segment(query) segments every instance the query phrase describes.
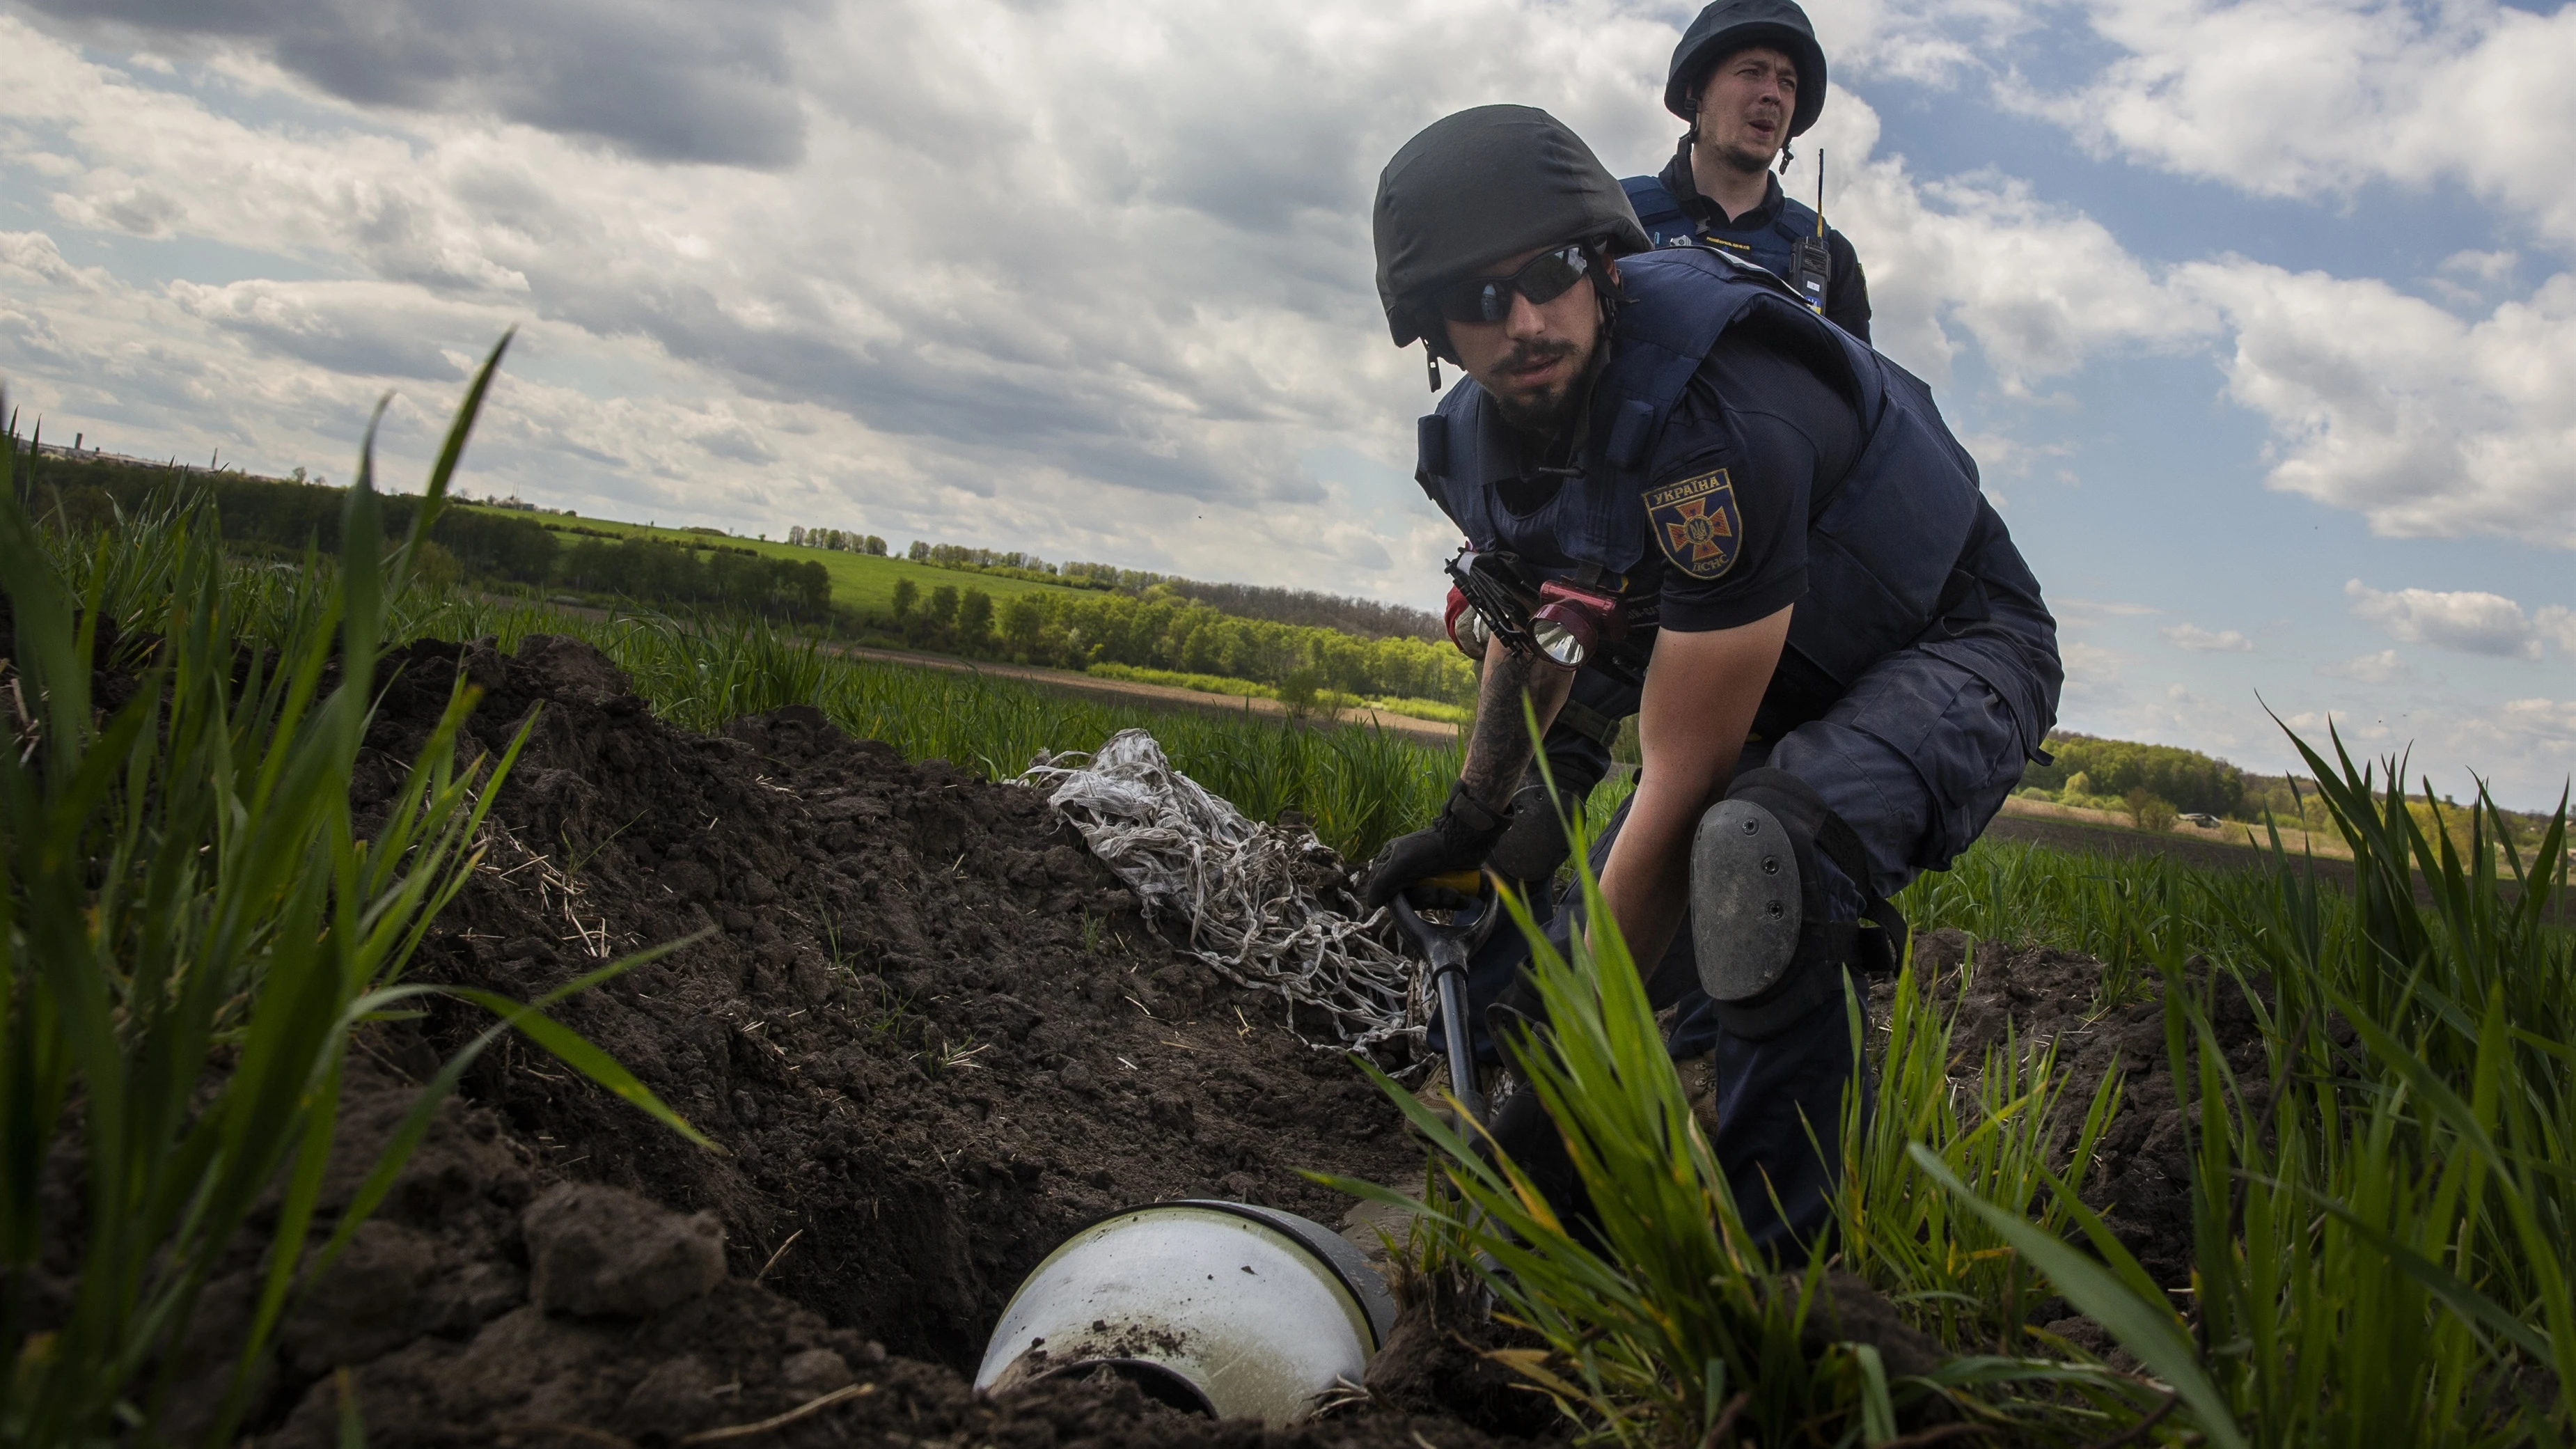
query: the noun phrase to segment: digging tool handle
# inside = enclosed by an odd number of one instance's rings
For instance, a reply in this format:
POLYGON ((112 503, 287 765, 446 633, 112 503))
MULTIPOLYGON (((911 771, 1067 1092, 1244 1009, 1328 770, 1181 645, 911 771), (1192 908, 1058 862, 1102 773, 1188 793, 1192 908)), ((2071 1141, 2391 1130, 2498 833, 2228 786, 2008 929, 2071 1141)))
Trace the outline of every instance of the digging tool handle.
POLYGON ((1471 1122, 1481 1126, 1486 1121, 1486 1105, 1477 1084, 1478 1078, 1473 1052, 1465 965, 1462 960, 1455 969, 1437 968, 1435 977, 1445 1030, 1445 1048, 1453 1093, 1471 1122))
MULTIPOLYGON (((1485 1121, 1485 1104, 1477 1087, 1467 989, 1468 968, 1472 954, 1492 927, 1495 902, 1487 899, 1481 916, 1470 926, 1438 923, 1425 919, 1401 894, 1394 903, 1401 920, 1421 944, 1430 963, 1444 1028, 1444 1047, 1454 1095, 1471 1120, 1480 1125, 1485 1121)), ((1477 872, 1458 872, 1465 889, 1446 876, 1422 883, 1464 894, 1480 891, 1484 883, 1477 872)))

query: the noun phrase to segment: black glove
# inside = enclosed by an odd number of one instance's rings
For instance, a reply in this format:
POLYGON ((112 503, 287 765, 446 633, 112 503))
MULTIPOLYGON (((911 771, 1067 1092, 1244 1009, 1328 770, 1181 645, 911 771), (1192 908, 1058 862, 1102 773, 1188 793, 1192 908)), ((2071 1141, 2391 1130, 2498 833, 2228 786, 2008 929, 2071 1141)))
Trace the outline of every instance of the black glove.
POLYGON ((1569 844, 1559 803, 1568 815, 1581 811, 1599 779, 1592 759, 1569 752, 1565 759, 1550 758, 1557 788, 1553 797, 1534 763, 1529 769, 1511 807, 1509 828, 1490 852, 1489 863, 1500 876, 1526 883, 1546 883, 1569 855, 1569 844))
POLYGON ((1372 912, 1388 904, 1398 893, 1426 878, 1480 867, 1496 841, 1500 839, 1510 824, 1510 812, 1491 812, 1472 798, 1461 785, 1454 785, 1446 805, 1430 826, 1389 841, 1367 867, 1362 884, 1362 902, 1372 912))

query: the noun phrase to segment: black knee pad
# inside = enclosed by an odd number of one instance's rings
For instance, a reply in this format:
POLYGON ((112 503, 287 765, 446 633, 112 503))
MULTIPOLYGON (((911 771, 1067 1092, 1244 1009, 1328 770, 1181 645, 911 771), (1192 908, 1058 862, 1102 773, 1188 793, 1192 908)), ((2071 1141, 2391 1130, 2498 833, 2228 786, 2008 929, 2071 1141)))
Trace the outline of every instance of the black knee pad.
POLYGON ((1860 923, 1843 918, 1826 891, 1820 848, 1827 842, 1853 852, 1858 841, 1811 787, 1786 771, 1765 768, 1739 775, 1725 798, 1705 814, 1694 839, 1690 876, 1693 948, 1702 988, 1716 1002, 1721 1024, 1732 1034, 1756 1040, 1781 1031, 1838 993, 1842 973, 1832 968, 1853 960, 1860 923))
POLYGON ((1690 872, 1693 945, 1703 990, 1722 1005, 1752 1000, 1772 991, 1809 944, 1807 924, 1825 918, 1826 908, 1815 844, 1830 811, 1810 787, 1783 771, 1762 768, 1739 777, 1722 800, 1705 814, 1694 837, 1690 872))

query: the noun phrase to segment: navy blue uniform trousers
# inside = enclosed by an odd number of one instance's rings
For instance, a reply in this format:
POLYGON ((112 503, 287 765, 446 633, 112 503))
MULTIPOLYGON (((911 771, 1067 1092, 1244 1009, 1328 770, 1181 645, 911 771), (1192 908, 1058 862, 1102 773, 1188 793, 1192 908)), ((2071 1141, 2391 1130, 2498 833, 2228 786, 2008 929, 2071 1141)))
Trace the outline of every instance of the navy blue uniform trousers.
MULTIPOLYGON (((1940 640, 1902 650, 1875 665, 1823 714, 1778 739, 1749 745, 1738 772, 1767 765, 1794 773, 1852 827, 1867 852, 1872 894, 1891 897, 1924 869, 1943 868, 1975 839, 2012 789, 2049 722, 2020 720, 1992 680, 2026 681, 2030 657, 2008 639, 1990 636, 1940 640)), ((1687 915, 1670 948, 1645 973, 1655 1007, 1681 1006, 1672 1044, 1678 1057, 1714 1051, 1717 1130, 1712 1145, 1752 1236, 1792 1263, 1822 1243, 1831 1220, 1845 1096, 1861 1073, 1842 1000, 1837 996, 1780 1032, 1755 1042, 1726 1031, 1699 982, 1687 915)), ((1558 1136, 1530 1093, 1506 1103, 1493 1124, 1496 1138, 1560 1207, 1580 1217, 1587 1206, 1558 1136)), ((1526 953, 1525 944, 1501 943, 1490 953, 1480 986, 1496 999, 1526 953)), ((1845 918, 1858 913, 1862 891, 1820 854, 1818 862, 1845 918)), ((1561 945, 1579 925, 1576 893, 1557 900, 1548 931, 1561 945)), ((1627 817, 1624 805, 1590 853, 1598 873, 1627 817)))

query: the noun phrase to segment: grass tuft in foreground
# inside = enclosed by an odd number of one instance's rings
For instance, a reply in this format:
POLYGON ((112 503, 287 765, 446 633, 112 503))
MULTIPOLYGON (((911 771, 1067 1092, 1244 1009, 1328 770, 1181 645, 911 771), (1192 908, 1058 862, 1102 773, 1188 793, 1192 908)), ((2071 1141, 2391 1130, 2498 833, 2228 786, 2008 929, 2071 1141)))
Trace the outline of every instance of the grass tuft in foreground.
MULTIPOLYGON (((1588 1437, 1673 1448, 1738 1443, 1880 1444, 1898 1439, 1900 1422, 1928 1413, 1970 1432, 2107 1422, 2097 1403, 2122 1403, 2120 1381, 2092 1370, 1995 1357, 1959 1358, 1931 1376, 1894 1377, 1871 1343, 1836 1341, 1825 1259, 1786 1273, 1753 1243, 1670 1059, 1637 969, 1616 929, 1575 937, 1570 957, 1554 948, 1516 900, 1506 902, 1533 946, 1531 970, 1549 1025, 1520 1033, 1514 1055, 1562 1135, 1595 1211, 1590 1227, 1565 1222, 1513 1161, 1463 1134, 1382 1074, 1370 1072, 1432 1149, 1433 1188, 1419 1201, 1368 1183, 1331 1178, 1332 1185, 1412 1214, 1416 1268, 1463 1267, 1482 1281, 1503 1320, 1536 1334, 1546 1348, 1500 1351, 1588 1437), (1997 1390, 2033 1382, 2057 1385, 2060 1402, 2016 1401, 1997 1390)), ((1993 1133, 1963 1133, 1955 1145, 1964 1161, 1993 1163, 1993 1133)), ((1597 883, 1586 869, 1580 877, 1587 918, 1607 920, 1597 883)))
POLYGON ((1561 1222, 1511 1162, 1490 1160, 1441 1117, 1384 1083, 1432 1150, 1433 1187, 1419 1203, 1354 1182, 1339 1185, 1414 1214, 1416 1266, 1472 1271, 1510 1321, 1546 1346, 1503 1355, 1593 1437, 1676 1448, 1732 1442, 1889 1443, 1910 1406, 1958 1416, 1921 1434, 2041 1443, 2505 1446, 2576 1441, 2564 1387, 2576 1378, 2576 940, 2559 922, 2569 870, 2565 806, 2526 852, 2484 796, 2454 823, 2336 744, 2331 762, 2300 742, 2360 873, 2349 898, 2274 843, 2270 871, 2230 875, 2010 846, 1984 846, 1907 897, 1917 925, 1959 925, 2010 941, 2086 949, 2105 959, 2104 1003, 2159 997, 2193 1195, 2195 1266, 2187 1293, 2154 1282, 2078 1191, 2122 1086, 2062 1081, 2053 1049, 2008 1041, 1986 1056, 1974 1096, 1959 1091, 1946 1014, 1909 972, 1897 982, 1871 1120, 1840 1123, 1845 1169, 1835 1260, 1891 1295, 1958 1355, 1935 1374, 1892 1379, 1866 1344, 1817 1342, 1818 1270, 1782 1276, 1749 1247, 1615 931, 1562 957, 1533 933, 1533 973, 1552 1026, 1518 1042, 1530 1083, 1555 1121, 1600 1215, 1597 1235, 1561 1222), (2027 1356, 2029 1310, 2060 1294, 2142 1362, 2143 1376, 2027 1356), (2259 1070, 2233 1068, 2213 1026, 2222 992, 2250 1006, 2262 1039, 2259 1070))
MULTIPOLYGON (((1910 966, 1895 981, 1867 1116, 1860 1091, 1848 1096, 1840 1138, 1843 1163, 1836 1224, 1840 1263, 1889 1295, 1944 1344, 2010 1355, 2026 1352, 2025 1325, 2051 1288, 1983 1218, 1943 1193, 1923 1191, 1912 1151, 1925 1150, 1977 1195, 2055 1240, 2076 1231, 2068 1207, 2049 1191, 2053 1175, 2081 1183, 2120 1098, 2120 1078, 2112 1072, 2089 1086, 2068 1080, 2058 1067, 2057 1043, 2031 1046, 2012 1036, 1986 1050, 1973 1094, 1954 1084, 1952 1038, 1955 1010, 1946 1012, 1910 966), (2080 1101, 2083 1115, 2070 1128, 2064 1117, 2080 1101)), ((1973 955, 1955 987, 1960 1000, 1972 989, 1973 955)), ((1854 1031, 1864 1027, 1855 1002, 1854 1031)))
POLYGON ((500 1021, 432 1083, 323 1242, 317 1220, 350 1033, 436 988, 400 980, 421 935, 472 870, 484 813, 517 753, 457 766, 458 732, 474 698, 460 689, 370 837, 353 820, 349 788, 374 697, 376 659, 498 360, 497 347, 460 407, 408 536, 386 549, 372 479, 372 438, 346 502, 342 565, 314 583, 241 572, 205 511, 173 511, 130 533, 137 547, 50 532, 23 510, 17 438, 0 438, 13 473, 0 504, 0 572, 14 631, 0 695, 8 735, 0 752, 0 1442, 37 1447, 159 1437, 204 1289, 245 1241, 260 1245, 258 1283, 225 1396, 202 1438, 229 1444, 291 1297, 340 1250, 383 1195, 475 1051, 511 1027, 694 1140, 698 1136, 598 1049, 541 1015, 550 1002, 634 963, 620 962, 534 1005, 457 989, 500 1021), (97 678, 131 679, 130 696, 112 707, 92 694, 97 678), (68 1279, 38 1278, 39 1259, 70 1244, 68 1279), (59 1213, 48 1185, 76 1187, 77 1212, 59 1213))
POLYGON ((2195 1273, 2187 1301, 2166 1294, 2061 1178, 2049 1185, 2058 1206, 2081 1226, 2091 1257, 2041 1231, 2008 1204, 1992 1202, 1920 1146, 1912 1153, 1929 1178, 1988 1224, 2170 1387, 2178 1413, 2218 1445, 2493 1445, 2567 1442, 2576 1429, 2564 1391, 2576 1373, 2576 991, 2576 940, 2552 919, 2567 878, 2565 802, 2527 860, 2511 846, 2503 815, 2483 793, 2469 810, 2469 849, 2457 849, 2432 797, 2410 810, 2400 761, 2387 764, 2384 787, 2335 740, 2331 762, 2295 737, 2355 858, 2359 888, 2347 903, 2275 844, 2271 877, 2210 904, 2208 923, 2241 971, 2160 963, 2167 1057, 2187 1096, 2179 1122, 2193 1161, 2195 1273), (2218 992, 2242 993, 2263 1025, 2264 1067, 2259 1080, 2232 1071, 2211 1024, 2218 992))

